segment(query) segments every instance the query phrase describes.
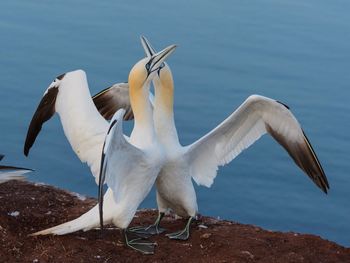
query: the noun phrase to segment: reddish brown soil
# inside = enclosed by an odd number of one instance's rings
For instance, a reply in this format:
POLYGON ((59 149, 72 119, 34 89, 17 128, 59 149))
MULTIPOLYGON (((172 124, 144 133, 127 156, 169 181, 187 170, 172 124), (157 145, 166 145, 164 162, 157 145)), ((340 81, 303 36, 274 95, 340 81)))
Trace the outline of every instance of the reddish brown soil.
MULTIPOLYGON (((50 236, 28 237, 27 234, 73 219, 90 208, 96 203, 95 199, 89 198, 83 201, 70 193, 49 186, 37 185, 26 182, 11 181, 0 185, 0 262, 267 262, 271 263, 278 262, 350 262, 350 249, 322 239, 316 236, 292 233, 271 232, 252 225, 247 225, 226 221, 221 221, 208 217, 202 217, 193 225, 191 238, 187 241, 171 241, 163 234, 150 239, 158 244, 155 254, 146 256, 123 246, 118 229, 105 230, 103 235, 97 230, 76 233, 64 236, 50 236), (20 212, 16 217, 16 213, 10 214, 16 211, 20 212)), ((156 211, 139 211, 132 224, 150 224, 156 217, 156 211)), ((163 226, 172 232, 183 228, 185 221, 168 216, 164 219, 163 226)))

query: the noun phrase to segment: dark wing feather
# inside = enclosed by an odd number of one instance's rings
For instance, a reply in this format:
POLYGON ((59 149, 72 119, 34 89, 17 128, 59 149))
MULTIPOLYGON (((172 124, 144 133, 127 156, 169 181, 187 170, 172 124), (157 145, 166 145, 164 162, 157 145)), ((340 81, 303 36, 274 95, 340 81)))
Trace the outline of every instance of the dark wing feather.
POLYGON ((41 129, 43 124, 53 116, 55 112, 55 104, 57 95, 59 91, 59 87, 53 87, 49 88, 43 97, 38 106, 35 112, 31 121, 28 129, 24 147, 24 153, 27 157, 31 148, 35 141, 37 136, 41 129))
POLYGON ((123 108, 127 111, 124 116, 124 120, 131 120, 134 118, 132 110, 130 103, 129 92, 129 87, 128 83, 118 83, 100 92, 92 97, 93 100, 96 107, 100 113, 106 120, 110 120, 113 116, 116 111, 123 108))
POLYGON ((270 126, 266 125, 267 130, 273 138, 285 148, 294 161, 310 178, 316 185, 326 193, 329 188, 329 184, 327 178, 321 165, 309 141, 304 132, 303 131, 304 141, 300 142, 292 143, 288 142, 285 137, 282 136, 273 130, 270 126))

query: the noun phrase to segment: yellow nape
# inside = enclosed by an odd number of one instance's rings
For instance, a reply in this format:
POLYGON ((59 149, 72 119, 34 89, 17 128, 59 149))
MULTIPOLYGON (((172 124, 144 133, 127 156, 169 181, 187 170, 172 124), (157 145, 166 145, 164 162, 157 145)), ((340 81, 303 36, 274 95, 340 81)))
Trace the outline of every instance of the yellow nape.
POLYGON ((169 112, 167 113, 171 113, 173 112, 174 96, 174 85, 173 80, 172 73, 169 67, 165 66, 160 72, 159 79, 158 76, 155 80, 156 94, 156 103, 161 106, 163 110, 169 112))
POLYGON ((139 122, 145 119, 145 109, 149 107, 149 103, 148 94, 150 90, 146 89, 147 83, 146 84, 147 78, 147 71, 145 67, 146 59, 142 59, 137 63, 134 66, 130 71, 128 80, 129 84, 129 89, 130 101, 134 116, 136 121, 137 118, 139 122))
POLYGON ((148 75, 147 76, 147 71, 145 67, 145 63, 148 61, 145 59, 143 59, 134 65, 129 74, 128 80, 129 84, 130 91, 137 89, 141 89, 143 87, 148 75))

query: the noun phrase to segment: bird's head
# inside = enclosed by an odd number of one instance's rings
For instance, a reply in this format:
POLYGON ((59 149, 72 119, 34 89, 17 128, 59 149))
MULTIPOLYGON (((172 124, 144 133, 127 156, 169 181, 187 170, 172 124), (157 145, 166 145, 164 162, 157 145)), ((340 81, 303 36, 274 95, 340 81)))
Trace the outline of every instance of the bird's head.
MULTIPOLYGON (((129 77, 129 83, 131 87, 137 87, 141 88, 150 83, 150 82, 158 73, 158 71, 162 70, 165 66, 164 62, 168 56, 174 52, 176 45, 171 45, 161 51, 157 53, 150 55, 136 63, 130 72, 129 77)), ((163 74, 160 71, 159 74, 163 74)))
MULTIPOLYGON (((167 88, 172 89, 173 87, 173 79, 171 70, 169 66, 166 62, 163 62, 159 67, 157 71, 157 75, 153 78, 155 83, 159 83, 163 88, 167 88)), ((149 57, 150 57, 157 53, 148 40, 145 36, 140 36, 141 43, 148 58, 149 57)))

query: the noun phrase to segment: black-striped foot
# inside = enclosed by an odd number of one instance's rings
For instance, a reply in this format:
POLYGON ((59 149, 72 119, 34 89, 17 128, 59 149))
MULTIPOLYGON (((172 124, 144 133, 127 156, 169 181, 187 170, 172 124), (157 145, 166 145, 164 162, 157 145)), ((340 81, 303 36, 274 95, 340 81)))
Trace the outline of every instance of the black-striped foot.
POLYGON ((165 229, 160 227, 160 222, 164 216, 165 214, 160 212, 154 224, 151 225, 146 227, 140 226, 133 227, 128 229, 128 231, 138 234, 145 235, 155 235, 163 233, 165 230, 165 229))
POLYGON ((170 239, 183 240, 187 240, 189 238, 190 234, 190 226, 192 222, 194 219, 194 217, 189 217, 189 218, 184 229, 180 231, 168 234, 166 234, 170 239))
POLYGON ((143 254, 154 254, 154 250, 156 245, 157 244, 145 241, 144 242, 144 238, 135 236, 135 233, 134 236, 131 232, 131 235, 128 230, 123 229, 122 232, 123 240, 125 245, 130 248, 142 253, 143 254))
POLYGON ((144 239, 148 239, 151 235, 152 234, 148 234, 145 232, 140 232, 132 231, 129 229, 127 229, 127 231, 128 239, 131 240, 144 239))

